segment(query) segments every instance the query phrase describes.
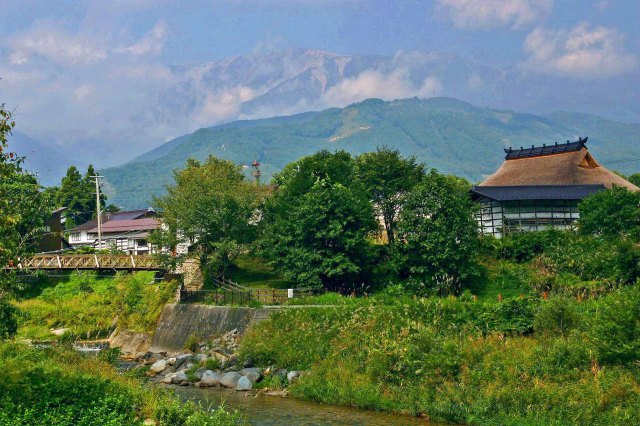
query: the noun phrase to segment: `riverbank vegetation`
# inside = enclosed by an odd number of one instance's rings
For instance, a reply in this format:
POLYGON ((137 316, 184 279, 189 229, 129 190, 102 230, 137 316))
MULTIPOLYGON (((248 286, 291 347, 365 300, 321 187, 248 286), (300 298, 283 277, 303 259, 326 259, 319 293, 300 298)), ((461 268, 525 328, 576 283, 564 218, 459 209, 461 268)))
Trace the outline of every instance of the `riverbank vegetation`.
POLYGON ((98 358, 84 356, 70 348, 58 347, 36 349, 20 343, 5 342, 0 344, 0 368, 3 372, 3 379, 0 383, 0 425, 41 425, 62 426, 97 425, 130 426, 148 424, 172 426, 222 426, 242 424, 240 415, 220 409, 207 413, 194 404, 177 402, 173 396, 156 388, 141 384, 140 380, 123 376, 109 363, 98 358))
POLYGON ((178 283, 172 282, 154 281, 154 272, 139 272, 132 274, 117 274, 110 276, 99 276, 92 272, 76 272, 66 275, 51 277, 43 274, 35 277, 23 278, 25 289, 17 294, 15 305, 20 310, 18 336, 22 338, 41 340, 61 339, 65 340, 76 339, 88 340, 93 339, 105 339, 117 327, 136 332, 153 333, 159 316, 165 304, 173 300, 178 283), (52 330, 62 330, 58 336, 52 334, 52 330))

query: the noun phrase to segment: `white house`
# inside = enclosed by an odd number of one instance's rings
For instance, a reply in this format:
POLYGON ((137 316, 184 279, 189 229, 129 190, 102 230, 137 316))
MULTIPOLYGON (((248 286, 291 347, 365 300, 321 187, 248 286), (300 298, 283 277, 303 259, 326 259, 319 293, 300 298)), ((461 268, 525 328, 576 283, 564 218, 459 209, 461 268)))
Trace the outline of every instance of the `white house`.
POLYGON ((158 229, 161 225, 156 213, 151 209, 143 209, 145 210, 126 211, 106 214, 102 215, 102 237, 100 246, 98 246, 98 231, 97 220, 92 220, 83 224, 67 230, 69 243, 74 247, 89 246, 102 249, 114 248, 132 254, 147 254, 154 251, 148 241, 148 237, 151 231, 158 229))

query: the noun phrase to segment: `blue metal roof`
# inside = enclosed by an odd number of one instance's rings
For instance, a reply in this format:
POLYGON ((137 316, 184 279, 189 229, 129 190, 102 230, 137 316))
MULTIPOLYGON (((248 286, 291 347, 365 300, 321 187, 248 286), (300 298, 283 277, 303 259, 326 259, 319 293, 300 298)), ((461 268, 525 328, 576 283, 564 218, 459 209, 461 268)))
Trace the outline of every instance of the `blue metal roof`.
POLYGON ((504 150, 506 154, 505 159, 509 160, 547 155, 578 151, 585 147, 588 137, 580 138, 575 141, 568 141, 562 144, 555 143, 554 145, 545 145, 536 147, 532 145, 531 148, 525 148, 515 149, 509 148, 504 150))
POLYGON ((550 200, 580 200, 588 196, 605 189, 604 185, 532 185, 528 186, 474 186, 471 191, 476 197, 486 197, 493 200, 500 201, 550 200))

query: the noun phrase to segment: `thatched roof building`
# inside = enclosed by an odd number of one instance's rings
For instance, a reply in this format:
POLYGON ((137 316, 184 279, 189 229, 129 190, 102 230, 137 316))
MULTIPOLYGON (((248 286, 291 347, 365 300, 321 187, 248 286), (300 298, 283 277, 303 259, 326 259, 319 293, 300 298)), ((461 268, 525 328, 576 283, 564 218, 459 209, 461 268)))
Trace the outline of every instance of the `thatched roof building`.
POLYGON ((577 141, 529 148, 505 149, 505 161, 496 172, 488 177, 480 184, 472 189, 473 196, 481 203, 481 210, 478 217, 482 232, 497 235, 516 231, 544 229, 548 227, 569 228, 579 216, 577 205, 579 201, 587 196, 615 185, 638 191, 638 187, 600 165, 588 151, 586 146, 587 138, 579 138, 577 141))

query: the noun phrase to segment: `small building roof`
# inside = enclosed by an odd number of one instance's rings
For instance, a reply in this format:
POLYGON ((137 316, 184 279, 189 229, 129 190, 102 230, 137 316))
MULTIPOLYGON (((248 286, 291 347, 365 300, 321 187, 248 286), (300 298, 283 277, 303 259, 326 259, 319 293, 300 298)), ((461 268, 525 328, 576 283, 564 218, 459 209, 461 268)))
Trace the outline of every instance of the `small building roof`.
MULTIPOLYGON (((140 219, 109 221, 101 225, 101 230, 103 234, 110 233, 118 233, 134 231, 147 231, 157 229, 160 227, 160 223, 158 219, 154 218, 144 218, 140 219)), ((87 231, 89 233, 98 233, 98 228, 96 227, 92 228, 87 231)))
MULTIPOLYGON (((148 215, 155 216, 158 214, 151 208, 149 208, 145 209, 107 213, 101 215, 104 229, 104 225, 109 222, 116 221, 133 220, 142 218, 148 215)), ((97 219, 93 219, 68 230, 74 232, 86 230, 90 232, 90 230, 97 227, 97 219)))
POLYGON ((605 189, 605 185, 527 185, 525 186, 476 186, 472 188, 472 193, 477 197, 486 197, 493 200, 500 201, 550 200, 580 200, 588 196, 605 189))

